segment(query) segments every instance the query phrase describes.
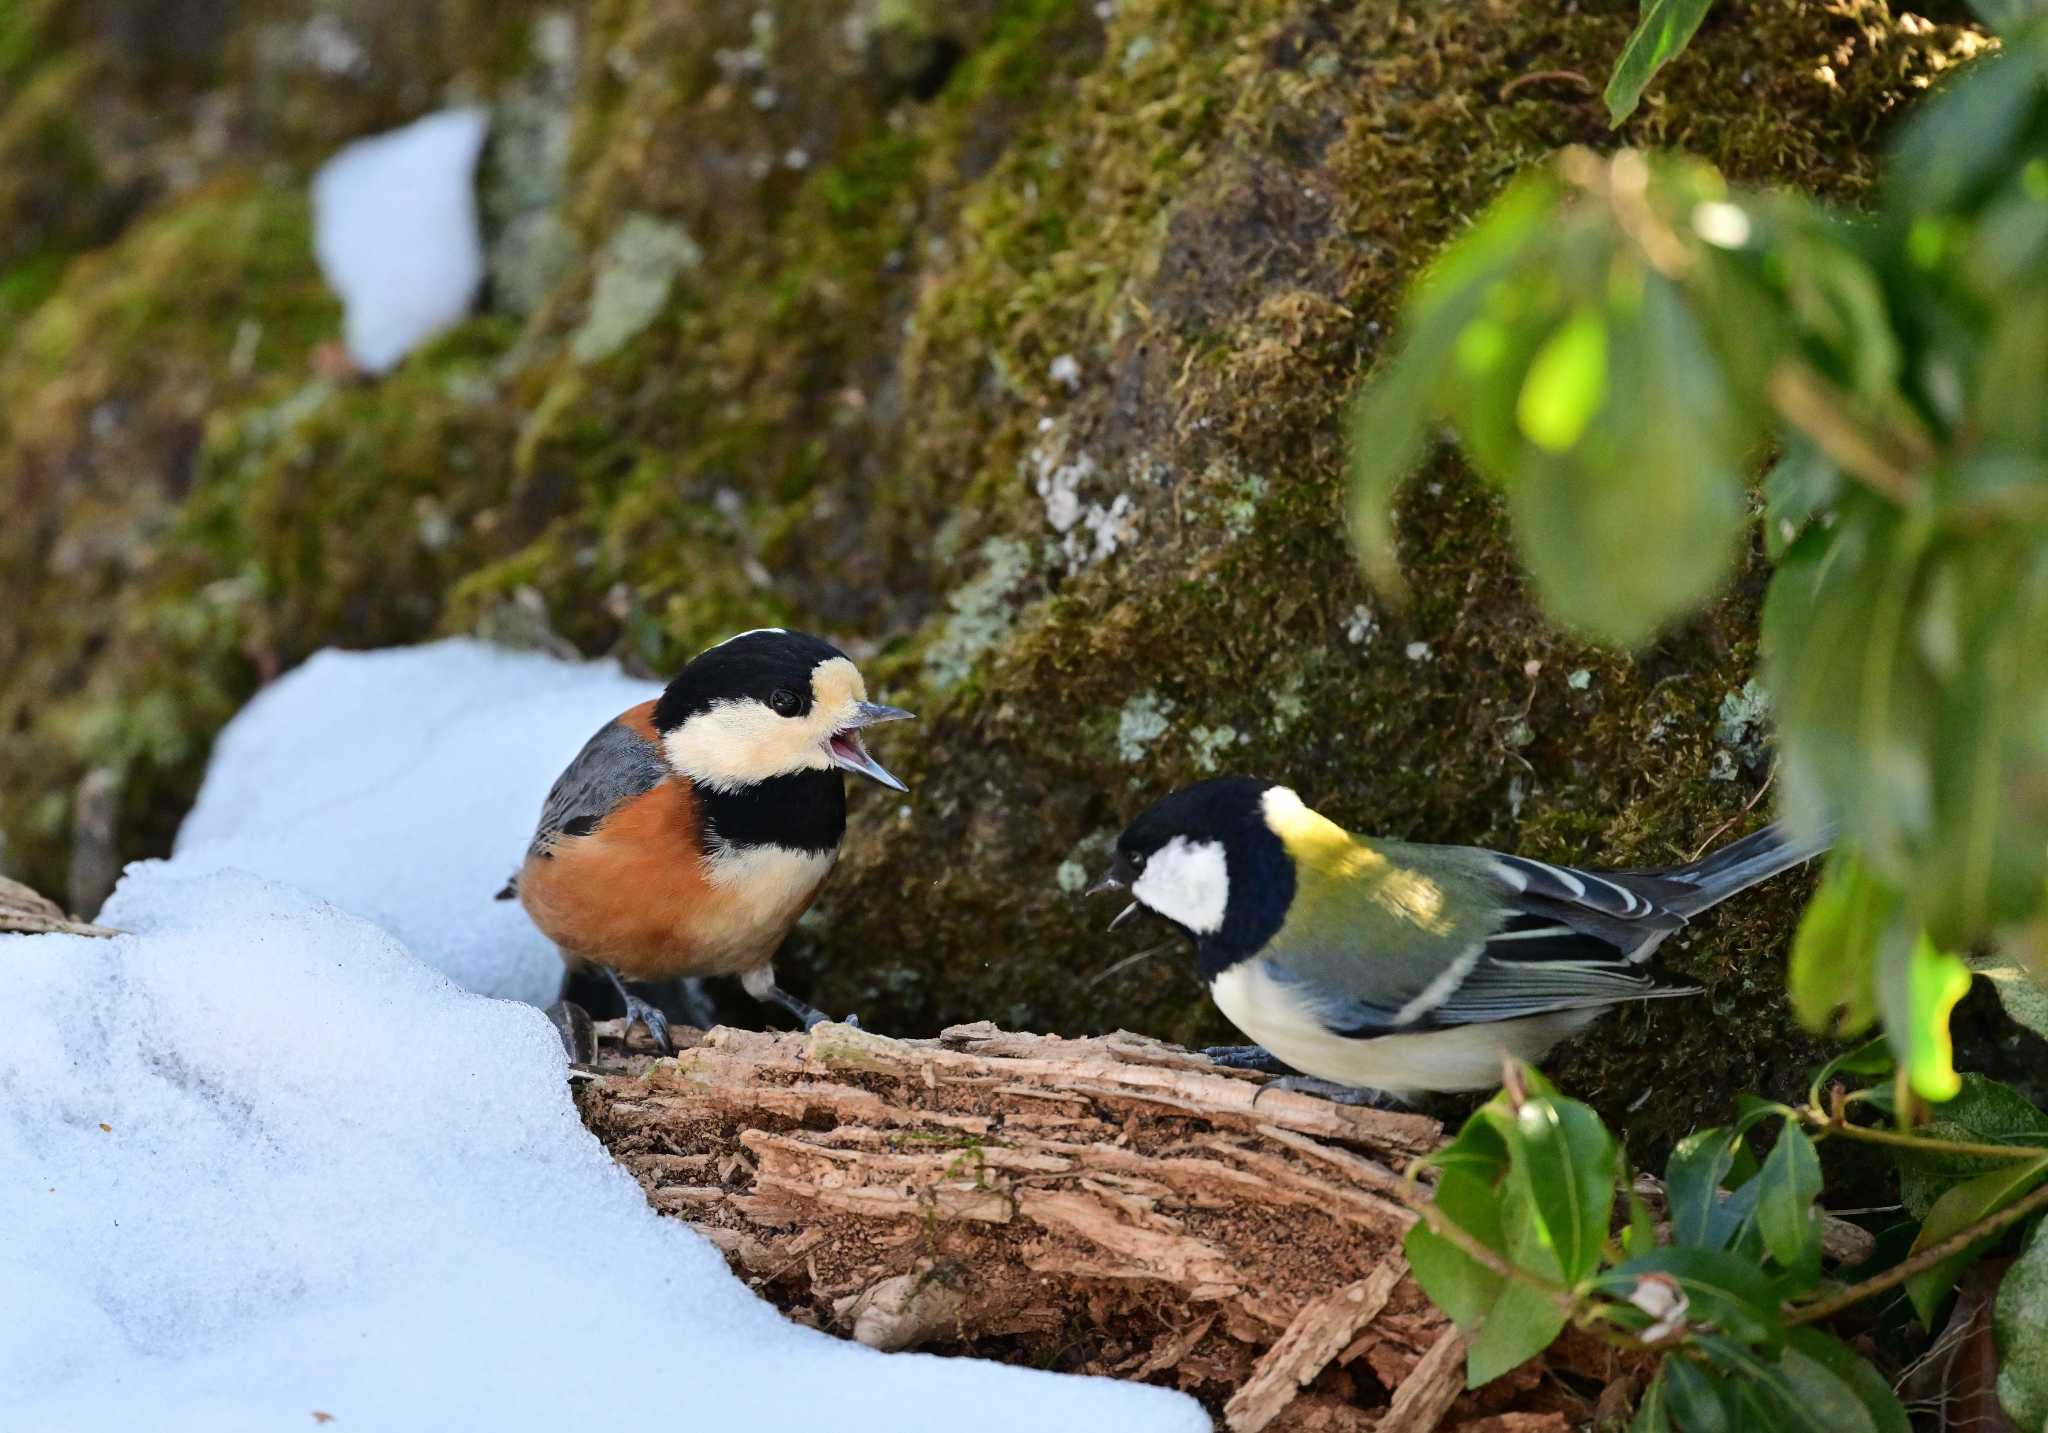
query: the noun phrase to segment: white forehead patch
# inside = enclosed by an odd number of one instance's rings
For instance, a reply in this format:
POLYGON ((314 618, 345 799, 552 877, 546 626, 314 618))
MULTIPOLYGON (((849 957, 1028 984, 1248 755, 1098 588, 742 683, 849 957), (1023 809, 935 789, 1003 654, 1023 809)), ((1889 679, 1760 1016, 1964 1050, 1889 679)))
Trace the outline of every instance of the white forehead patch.
POLYGON ((1229 878, 1223 845, 1214 841, 1193 841, 1178 835, 1152 855, 1132 887, 1132 895, 1149 908, 1198 934, 1209 935, 1221 929, 1228 903, 1229 878))
POLYGON ((778 627, 763 627, 765 628, 749 629, 735 634, 704 650, 709 651, 717 649, 748 636, 764 634, 786 635, 786 629, 778 627))

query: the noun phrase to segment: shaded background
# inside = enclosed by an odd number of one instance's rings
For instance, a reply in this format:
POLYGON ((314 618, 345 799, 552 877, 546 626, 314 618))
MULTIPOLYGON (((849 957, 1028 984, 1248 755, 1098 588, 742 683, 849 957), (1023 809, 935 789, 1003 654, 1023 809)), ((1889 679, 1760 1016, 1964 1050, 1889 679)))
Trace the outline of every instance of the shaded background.
MULTIPOLYGON (((1770 760, 1753 675, 1760 554, 1707 614, 1630 659, 1572 643, 1531 609, 1495 501, 1446 457, 1411 491, 1400 526, 1414 594, 1397 610, 1367 594, 1342 536, 1342 400, 1378 350, 1401 285, 1524 164, 1565 143, 1685 148, 1745 180, 1858 198, 1895 111, 1964 51, 1964 32, 1862 0, 1723 3, 1617 139, 1596 95, 1637 14, 1635 4, 1149 3, 1145 0, 611 0, 571 8, 513 0, 0 0, 0 864, 90 914, 126 859, 166 849, 219 726, 259 684, 325 645, 376 646, 465 631, 665 672, 732 629, 785 621, 831 634, 860 659, 879 695, 923 717, 878 747, 913 795, 859 789, 844 866, 783 963, 793 988, 892 1033, 974 1018, 1075 1033, 1121 1025, 1188 1041, 1227 1035, 1172 951, 1092 979, 1163 933, 1111 940, 1077 896, 1126 817, 1174 784, 1232 768, 1285 779, 1346 825, 1410 838, 1488 843, 1578 863, 1669 864, 1746 827, 1770 760), (495 121, 480 180, 491 267, 482 311, 373 386, 316 378, 310 355, 339 325, 311 258, 306 178, 338 144, 453 101, 489 103, 495 121)), ((1611 1015, 1562 1067, 1561 1080, 1650 1147, 1726 1110, 1733 1089, 1790 1087, 1813 1050, 1783 1012, 1781 955, 1810 878, 1796 877, 1715 913, 1659 959, 1710 993, 1611 1015)))

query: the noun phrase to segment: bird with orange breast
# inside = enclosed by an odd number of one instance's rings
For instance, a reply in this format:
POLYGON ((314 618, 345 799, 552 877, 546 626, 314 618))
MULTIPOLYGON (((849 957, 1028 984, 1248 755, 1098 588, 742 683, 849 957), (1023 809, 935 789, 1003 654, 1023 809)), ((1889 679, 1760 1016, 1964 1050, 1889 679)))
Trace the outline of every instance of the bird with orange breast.
POLYGON ((742 633, 696 656, 656 699, 627 710, 593 736, 553 784, 522 866, 498 897, 517 900, 569 961, 602 968, 625 1001, 628 1022, 642 1022, 665 1054, 671 1050, 666 1017, 624 982, 736 974, 749 995, 787 1008, 807 1029, 827 1017, 777 985, 771 961, 787 933, 814 901, 834 864, 845 826, 844 772, 854 772, 898 791, 908 789, 865 751, 863 729, 913 714, 869 701, 863 677, 842 651, 812 635, 770 627, 742 633))

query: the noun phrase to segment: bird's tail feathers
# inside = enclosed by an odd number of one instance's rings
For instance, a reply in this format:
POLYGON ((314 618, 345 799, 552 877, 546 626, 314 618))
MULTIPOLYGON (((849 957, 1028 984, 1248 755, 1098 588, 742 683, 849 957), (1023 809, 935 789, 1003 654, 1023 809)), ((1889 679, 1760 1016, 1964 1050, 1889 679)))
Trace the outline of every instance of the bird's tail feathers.
POLYGON ((1665 900, 1666 907, 1684 916, 1694 915, 1758 883, 1824 853, 1832 845, 1835 833, 1832 827, 1823 828, 1817 835, 1801 838, 1779 823, 1774 823, 1718 849, 1690 865, 1659 873, 1663 879, 1692 889, 1690 893, 1665 900))

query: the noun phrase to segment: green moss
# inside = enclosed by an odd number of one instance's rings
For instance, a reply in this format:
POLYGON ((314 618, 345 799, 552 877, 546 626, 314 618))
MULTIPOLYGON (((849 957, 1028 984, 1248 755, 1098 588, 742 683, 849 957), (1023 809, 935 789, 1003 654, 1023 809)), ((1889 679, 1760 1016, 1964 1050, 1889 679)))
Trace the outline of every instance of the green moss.
MULTIPOLYGON (((1342 532, 1343 405, 1413 275, 1524 164, 1569 141, 1612 145, 1595 90, 1633 19, 1624 6, 1119 2, 1106 22, 1082 0, 898 0, 797 9, 742 0, 604 0, 581 30, 561 212, 546 185, 505 206, 568 243, 496 319, 473 321, 372 388, 311 383, 303 354, 334 320, 311 281, 296 200, 209 192, 156 214, 135 246, 69 266, 0 359, 1 471, 17 485, 95 448, 89 418, 111 395, 143 404, 153 441, 186 430, 190 492, 139 511, 35 502, 37 553, 123 517, 151 555, 47 632, 0 626, 54 700, 5 706, 1 820, 36 872, 59 870, 63 797, 91 761, 129 767, 133 849, 160 847, 211 731, 260 676, 327 642, 374 643, 485 626, 662 671, 731 629, 789 620, 838 635, 860 654, 873 686, 924 718, 884 742, 913 795, 859 791, 843 869, 784 964, 817 1003, 905 1033, 979 1016, 1070 1032, 1124 1025, 1188 1040, 1228 1035, 1174 957, 1090 979, 1131 953, 1077 897, 1120 826, 1151 796, 1227 766, 1287 779, 1348 825, 1414 838, 1487 842, 1577 861, 1650 864, 1689 856, 1758 794, 1751 729, 1723 738, 1723 703, 1753 676, 1758 554, 1710 611, 1634 657, 1591 650, 1555 633, 1529 603, 1497 502, 1444 456, 1405 498, 1399 529, 1412 597, 1398 610, 1366 593, 1342 532)), ((1892 113, 1959 50, 1960 31, 1892 20, 1876 0, 1724 3, 1621 138, 1688 147, 1739 176, 1856 198, 1892 113)), ((1759 890, 1664 959, 1710 994, 1617 1015, 1563 1073, 1650 1147, 1698 1118, 1721 1117, 1735 1084, 1781 1086, 1809 1048, 1786 1025, 1777 963, 1801 884, 1759 890)), ((472 82, 527 96, 533 34, 465 4, 422 23, 480 27, 472 82)), ((272 77, 248 90, 284 155, 337 122, 314 84, 272 77)), ((27 610, 47 612, 59 580, 34 563, 27 610)))

